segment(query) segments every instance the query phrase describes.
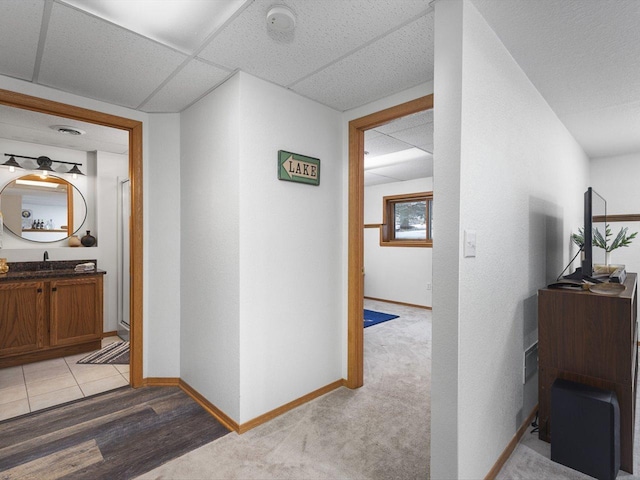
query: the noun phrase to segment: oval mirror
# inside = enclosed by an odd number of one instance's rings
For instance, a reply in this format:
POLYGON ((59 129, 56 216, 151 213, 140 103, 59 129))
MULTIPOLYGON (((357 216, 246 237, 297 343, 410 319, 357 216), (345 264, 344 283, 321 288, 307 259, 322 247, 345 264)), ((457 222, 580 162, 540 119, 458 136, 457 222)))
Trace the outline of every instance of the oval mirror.
POLYGON ((63 240, 80 230, 86 219, 87 213, 86 201, 81 193, 74 185, 59 177, 49 176, 42 178, 38 175, 27 175, 12 181, 5 186, 0 193, 0 201, 1 209, 4 219, 4 227, 12 233, 28 241, 48 243, 63 240))

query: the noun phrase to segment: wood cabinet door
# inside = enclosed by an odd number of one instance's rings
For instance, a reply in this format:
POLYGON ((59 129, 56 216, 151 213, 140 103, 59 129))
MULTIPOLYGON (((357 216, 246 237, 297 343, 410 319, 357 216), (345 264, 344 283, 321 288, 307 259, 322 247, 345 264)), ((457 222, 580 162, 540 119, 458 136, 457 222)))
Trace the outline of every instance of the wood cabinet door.
POLYGON ((45 301, 44 286, 42 282, 19 282, 17 283, 0 283, 0 357, 15 354, 36 350, 45 347, 45 301))
POLYGON ((102 276, 96 276, 77 279, 66 279, 54 280, 50 282, 51 309, 51 327, 50 338, 52 346, 58 346, 74 344, 95 340, 101 338, 103 327, 103 311, 102 276))

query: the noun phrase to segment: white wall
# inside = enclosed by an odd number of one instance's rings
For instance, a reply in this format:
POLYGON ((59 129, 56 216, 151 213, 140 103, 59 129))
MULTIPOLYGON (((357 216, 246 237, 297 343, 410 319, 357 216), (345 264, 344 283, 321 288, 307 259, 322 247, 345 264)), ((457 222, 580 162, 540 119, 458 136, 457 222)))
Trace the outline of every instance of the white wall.
POLYGON ((537 378, 522 385, 523 350, 537 338, 537 290, 556 277, 570 258, 570 235, 582 214, 582 195, 588 181, 588 159, 471 3, 467 1, 436 2, 434 196, 439 201, 434 230, 450 237, 451 243, 434 249, 434 297, 431 472, 433 478, 484 478, 537 401, 537 378), (464 229, 477 231, 477 257, 464 259, 461 247, 464 229), (443 348, 453 346, 454 360, 443 348))
MULTIPOLYGON (((431 291, 427 287, 432 284, 432 248, 410 247, 396 247, 380 246, 380 228, 364 228, 364 262, 365 272, 364 293, 366 297, 388 300, 424 306, 431 306, 431 291)), ((365 187, 364 202, 364 224, 381 224, 383 220, 383 196, 432 191, 433 185, 433 178, 423 178, 407 181, 389 183, 365 187)))
MULTIPOLYGON (((640 178, 640 152, 632 154, 612 157, 592 159, 590 163, 590 184, 607 202, 607 215, 629 214, 640 214, 640 197, 638 193, 638 178, 640 178)), ((612 252, 610 261, 614 264, 625 264, 627 272, 640 273, 640 232, 631 245, 617 249, 612 252)), ((621 228, 628 227, 628 234, 640 231, 640 222, 609 222, 613 236, 612 240, 621 228)))
MULTIPOLYGON (((144 218, 143 239, 144 257, 143 282, 144 286, 143 303, 143 338, 145 342, 143 356, 143 375, 148 376, 150 359, 156 359, 164 356, 177 359, 179 350, 179 339, 174 335, 173 323, 167 324, 167 319, 163 317, 154 317, 149 314, 149 302, 150 292, 167 288, 167 284, 172 285, 175 292, 179 291, 179 277, 151 277, 147 268, 150 263, 166 261, 166 258, 175 258, 176 250, 165 246, 156 250, 153 258, 149 256, 150 233, 148 216, 157 209, 148 199, 163 195, 165 191, 159 192, 155 185, 149 182, 149 178, 175 178, 174 171, 160 167, 156 169, 156 165, 162 165, 165 158, 175 160, 171 156, 175 149, 154 149, 154 145, 150 139, 153 126, 148 122, 152 115, 67 93, 0 75, 0 88, 20 93, 136 120, 143 122, 143 188, 144 202, 143 206, 144 218), (156 343, 148 342, 150 332, 154 332, 156 343), (154 150, 154 162, 150 162, 149 151, 154 150), (158 342, 159 337, 164 338, 164 342, 158 342)), ((38 260, 42 258, 42 249, 15 249, 8 253, 9 261, 15 258, 20 261, 38 260)), ((165 308, 170 310, 175 302, 175 296, 154 299, 154 308, 161 310, 165 308)), ((170 368, 168 371, 154 371, 154 376, 171 376, 175 370, 170 368)), ((66 259, 65 255, 74 249, 61 249, 56 252, 60 259, 66 259)), ((175 145, 175 138, 165 141, 175 145)), ((160 140, 155 136, 153 142, 160 140)), ((97 251, 101 247, 93 247, 97 251)))
POLYGON ((150 142, 149 157, 154 168, 149 169, 147 174, 151 188, 149 194, 149 203, 154 207, 149 209, 146 217, 149 236, 153 239, 148 246, 149 261, 147 269, 151 279, 160 279, 148 293, 149 298, 148 313, 161 328, 148 330, 144 339, 147 351, 149 349, 147 376, 152 377, 180 377, 180 351, 175 347, 180 337, 181 309, 181 264, 180 260, 181 240, 181 210, 180 193, 181 189, 180 114, 156 114, 150 116, 148 125, 150 142))
POLYGON ((342 378, 341 365, 341 330, 345 320, 340 300, 342 292, 341 238, 343 227, 341 212, 342 167, 340 153, 342 134, 340 113, 252 76, 240 73, 240 153, 239 164, 240 186, 240 288, 241 422, 249 420, 342 378), (277 152, 281 149, 317 158, 321 161, 320 186, 314 186, 277 180, 277 152))
POLYGON ((180 220, 181 236, 180 262, 181 322, 180 377, 221 410, 238 422, 240 415, 240 405, 239 246, 239 154, 240 132, 239 114, 240 86, 239 76, 235 76, 181 114, 181 182, 180 220))
POLYGON ((181 377, 234 420, 244 423, 341 378, 341 329, 345 319, 342 315, 340 245, 342 230, 340 192, 342 185, 340 113, 241 72, 181 115, 182 141, 182 328, 181 377), (277 153, 280 148, 321 159, 321 181, 318 187, 277 180, 277 153))

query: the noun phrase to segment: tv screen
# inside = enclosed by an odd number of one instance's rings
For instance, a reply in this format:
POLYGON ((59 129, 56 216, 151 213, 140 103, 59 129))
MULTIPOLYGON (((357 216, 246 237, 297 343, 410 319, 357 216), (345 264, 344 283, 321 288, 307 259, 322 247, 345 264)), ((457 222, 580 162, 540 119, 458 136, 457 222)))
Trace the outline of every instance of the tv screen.
POLYGON ((591 277, 599 272, 594 272, 594 265, 600 264, 604 266, 605 262, 606 253, 605 249, 593 244, 594 236, 598 237, 598 232, 602 239, 606 239, 606 200, 593 189, 590 186, 584 195, 584 253, 582 261, 582 275, 585 277, 591 277))

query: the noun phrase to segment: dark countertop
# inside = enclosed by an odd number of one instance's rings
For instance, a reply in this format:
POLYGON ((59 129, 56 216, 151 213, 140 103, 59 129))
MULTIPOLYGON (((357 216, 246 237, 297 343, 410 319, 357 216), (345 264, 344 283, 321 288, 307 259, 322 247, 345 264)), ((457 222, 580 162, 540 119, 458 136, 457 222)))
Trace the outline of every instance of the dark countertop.
POLYGON ((96 275, 103 275, 107 272, 99 269, 91 271, 77 272, 72 269, 58 269, 56 270, 26 271, 11 272, 11 270, 5 274, 0 274, 0 282, 32 280, 39 280, 51 278, 74 277, 96 275))
POLYGON ((27 262, 8 262, 9 270, 6 274, 0 274, 0 282, 34 280, 42 280, 50 278, 59 278, 64 277, 69 278, 82 276, 101 275, 106 274, 106 271, 97 269, 97 260, 67 260, 65 261, 27 262), (96 264, 96 270, 76 272, 74 269, 76 265, 90 262, 96 264))

